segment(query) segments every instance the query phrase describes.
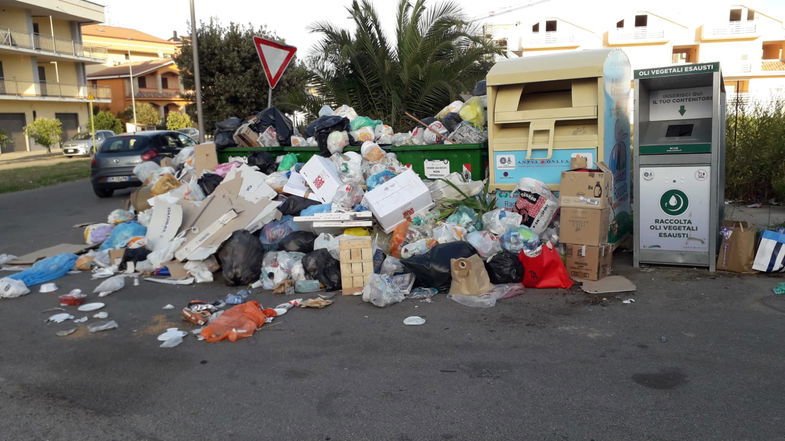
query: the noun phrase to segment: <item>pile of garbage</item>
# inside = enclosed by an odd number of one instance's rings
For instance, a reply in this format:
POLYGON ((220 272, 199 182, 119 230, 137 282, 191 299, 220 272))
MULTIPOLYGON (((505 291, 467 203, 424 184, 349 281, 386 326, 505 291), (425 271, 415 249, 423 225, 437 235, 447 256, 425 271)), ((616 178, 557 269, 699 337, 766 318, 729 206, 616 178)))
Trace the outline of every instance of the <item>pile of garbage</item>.
POLYGON ((464 102, 457 100, 451 103, 434 116, 421 120, 409 115, 419 124, 409 132, 396 133, 391 126, 366 116, 359 116, 351 106, 343 105, 334 109, 327 105, 323 106, 314 120, 300 133, 288 118, 275 108, 269 108, 245 120, 233 117, 218 123, 213 136, 217 150, 232 147, 277 147, 281 146, 302 147, 319 147, 321 155, 327 156, 342 152, 346 146, 362 146, 363 151, 377 149, 373 146, 385 146, 451 144, 473 144, 487 141, 484 89, 481 96, 473 96, 464 102))

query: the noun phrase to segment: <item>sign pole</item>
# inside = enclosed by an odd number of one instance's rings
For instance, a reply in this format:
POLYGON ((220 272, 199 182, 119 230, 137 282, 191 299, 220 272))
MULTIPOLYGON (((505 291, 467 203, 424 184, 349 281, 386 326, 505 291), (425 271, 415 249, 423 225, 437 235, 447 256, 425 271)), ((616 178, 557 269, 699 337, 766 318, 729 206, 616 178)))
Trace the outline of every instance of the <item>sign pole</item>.
POLYGON ((94 98, 92 94, 88 95, 89 113, 91 125, 91 131, 90 129, 92 140, 92 147, 91 149, 94 154, 96 149, 95 142, 95 128, 93 110, 93 98, 94 98))
POLYGON ((268 93, 268 99, 267 108, 273 107, 272 106, 272 95, 273 89, 274 88, 270 87, 268 93))

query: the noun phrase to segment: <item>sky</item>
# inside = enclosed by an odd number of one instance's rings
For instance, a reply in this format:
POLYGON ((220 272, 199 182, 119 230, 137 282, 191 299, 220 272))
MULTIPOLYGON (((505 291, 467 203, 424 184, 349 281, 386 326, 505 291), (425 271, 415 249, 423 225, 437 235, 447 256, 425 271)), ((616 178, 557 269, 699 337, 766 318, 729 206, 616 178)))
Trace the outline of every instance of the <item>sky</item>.
MULTIPOLYGON (((480 23, 512 24, 518 22, 533 22, 545 17, 557 17, 591 28, 609 28, 622 16, 630 14, 636 9, 650 11, 687 25, 699 24, 708 16, 707 11, 725 11, 725 7, 734 3, 712 0, 481 0, 453 0, 461 6, 468 17, 480 23), (520 7, 533 4, 504 14, 498 13, 512 7, 520 7)), ((289 44, 298 47, 298 56, 307 55, 319 39, 319 35, 308 32, 308 27, 318 21, 327 21, 344 28, 352 27, 346 7, 351 4, 351 0, 286 0, 282 1, 194 0, 197 21, 206 21, 216 16, 223 25, 232 22, 266 26, 289 44)), ((181 34, 187 33, 190 16, 188 0, 93 0, 106 6, 106 24, 132 28, 166 39, 176 30, 181 34)), ((741 0, 742 4, 785 21, 785 0, 741 0)), ((397 0, 373 0, 385 30, 391 34, 395 20, 397 0)), ((431 0, 427 4, 437 3, 431 0)))

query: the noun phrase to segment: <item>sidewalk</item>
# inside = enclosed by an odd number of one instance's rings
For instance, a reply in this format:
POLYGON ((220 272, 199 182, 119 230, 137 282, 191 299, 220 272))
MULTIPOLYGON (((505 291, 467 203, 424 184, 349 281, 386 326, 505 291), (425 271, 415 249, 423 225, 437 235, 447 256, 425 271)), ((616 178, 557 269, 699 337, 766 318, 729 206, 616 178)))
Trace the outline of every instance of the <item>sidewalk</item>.
POLYGON ((53 148, 52 153, 48 153, 44 150, 38 150, 30 152, 13 152, 0 154, 0 170, 5 170, 25 167, 51 165, 60 162, 73 161, 87 157, 72 158, 68 158, 64 156, 61 149, 57 148, 53 148))
POLYGON ((785 224, 785 206, 779 206, 765 205, 759 208, 749 208, 745 205, 734 205, 730 204, 725 206, 725 220, 746 221, 760 228, 764 228, 770 226, 785 224))

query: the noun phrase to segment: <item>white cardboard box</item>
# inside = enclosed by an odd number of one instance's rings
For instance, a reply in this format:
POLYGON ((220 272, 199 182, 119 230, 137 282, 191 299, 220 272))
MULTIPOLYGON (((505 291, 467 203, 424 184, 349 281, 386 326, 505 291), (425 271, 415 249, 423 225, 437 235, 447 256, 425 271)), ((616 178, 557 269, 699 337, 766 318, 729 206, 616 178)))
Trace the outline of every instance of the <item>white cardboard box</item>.
POLYGON ((300 173, 308 186, 317 200, 323 203, 331 203, 333 198, 337 191, 343 184, 338 171, 334 163, 330 159, 317 155, 313 155, 301 168, 300 173))
POLYGON ((416 173, 411 170, 407 170, 394 178, 378 186, 365 194, 364 201, 386 233, 390 232, 407 217, 410 217, 416 213, 429 209, 434 205, 429 190, 416 173))
POLYGON ((283 188, 283 192, 288 194, 306 198, 316 201, 321 202, 311 191, 302 175, 294 170, 290 171, 290 177, 287 183, 283 188))

